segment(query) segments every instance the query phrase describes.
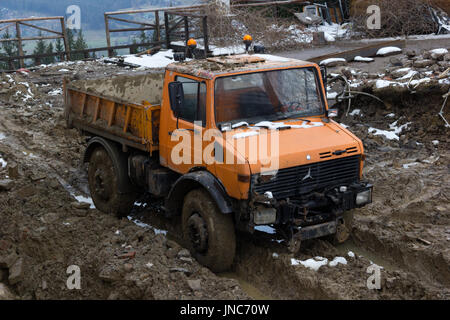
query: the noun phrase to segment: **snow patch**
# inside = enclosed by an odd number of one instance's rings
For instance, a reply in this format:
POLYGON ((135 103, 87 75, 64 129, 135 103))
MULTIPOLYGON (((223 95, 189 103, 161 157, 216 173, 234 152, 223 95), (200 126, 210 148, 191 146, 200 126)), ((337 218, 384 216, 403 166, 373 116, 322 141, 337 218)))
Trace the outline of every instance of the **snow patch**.
POLYGON ((397 47, 393 47, 391 46, 389 47, 385 47, 381 48, 377 51, 377 55, 381 55, 382 56, 393 53, 400 52, 403 50, 397 47))
POLYGON ((62 88, 57 88, 59 89, 55 89, 49 92, 48 91, 48 95, 53 96, 61 95, 63 92, 62 88))
POLYGON ((347 265, 345 264, 347 264, 347 260, 343 257, 336 257, 328 264, 330 267, 334 267, 338 265, 339 264, 347 265))
POLYGON ((132 222, 138 226, 147 229, 152 229, 155 233, 156 234, 161 234, 166 235, 167 233, 167 231, 165 230, 158 229, 137 219, 133 219, 133 217, 129 216, 127 216, 128 220, 132 222))
POLYGON ((291 265, 302 265, 307 268, 311 269, 315 271, 318 271, 320 267, 321 267, 328 264, 328 259, 318 256, 316 257, 305 260, 300 260, 292 258, 291 259, 291 265))
POLYGON ((434 49, 429 52, 433 54, 443 55, 448 53, 448 50, 444 48, 436 48, 438 49, 434 49))
POLYGON ((372 62, 375 60, 372 58, 368 57, 356 56, 354 59, 354 61, 359 62, 372 62))
POLYGON ((7 162, 2 158, 0 156, 0 168, 5 168, 7 166, 7 162))
POLYGON ((173 50, 168 50, 166 51, 160 51, 153 55, 141 55, 143 56, 128 55, 124 56, 124 62, 140 66, 147 68, 164 68, 168 65, 174 62, 173 55, 173 50))
POLYGON ((354 252, 350 251, 348 251, 347 255, 352 258, 356 257, 355 256, 354 252))
POLYGON ((275 234, 276 232, 276 231, 273 227, 267 226, 255 226, 254 229, 258 231, 270 234, 275 234))
POLYGON ((93 202, 92 198, 89 197, 85 197, 81 195, 79 196, 74 196, 74 197, 78 202, 82 203, 86 203, 90 204, 90 208, 93 209, 95 209, 95 206, 93 202))
POLYGON ((323 60, 320 63, 320 65, 322 65, 326 66, 334 62, 346 62, 346 59, 342 58, 331 58, 323 60))

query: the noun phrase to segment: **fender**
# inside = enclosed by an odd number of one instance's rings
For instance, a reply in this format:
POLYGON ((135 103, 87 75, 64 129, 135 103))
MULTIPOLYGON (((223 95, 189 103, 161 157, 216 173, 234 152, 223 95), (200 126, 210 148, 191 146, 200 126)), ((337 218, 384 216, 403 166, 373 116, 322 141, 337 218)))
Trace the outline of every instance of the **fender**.
POLYGON ((179 178, 172 187, 166 200, 166 204, 165 206, 169 215, 178 214, 182 207, 185 195, 191 190, 199 188, 203 188, 208 192, 215 202, 220 211, 224 214, 229 214, 233 212, 232 203, 223 186, 219 180, 207 171, 194 171, 196 172, 191 172, 184 175, 179 178))
POLYGON ((88 145, 84 153, 83 158, 83 163, 89 162, 90 157, 93 151, 99 146, 104 148, 107 152, 112 161, 119 183, 119 193, 126 194, 136 190, 132 184, 128 176, 128 155, 121 151, 120 146, 116 143, 106 139, 99 137, 94 137, 89 140, 88 145))

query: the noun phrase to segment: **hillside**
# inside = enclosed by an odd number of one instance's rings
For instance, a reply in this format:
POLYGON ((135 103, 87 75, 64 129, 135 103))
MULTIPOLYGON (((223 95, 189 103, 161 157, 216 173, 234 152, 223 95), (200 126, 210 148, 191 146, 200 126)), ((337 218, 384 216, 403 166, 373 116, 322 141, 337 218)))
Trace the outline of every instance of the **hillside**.
POLYGON ((78 5, 81 9, 83 29, 99 29, 104 28, 103 12, 112 11, 127 8, 161 7, 179 5, 185 5, 197 2, 196 0, 118 0, 99 2, 94 2, 90 0, 61 0, 57 1, 49 0, 2 0, 2 7, 0 10, 0 19, 8 19, 22 17, 27 17, 32 15, 43 16, 60 16, 65 15, 66 8, 71 5, 78 5))

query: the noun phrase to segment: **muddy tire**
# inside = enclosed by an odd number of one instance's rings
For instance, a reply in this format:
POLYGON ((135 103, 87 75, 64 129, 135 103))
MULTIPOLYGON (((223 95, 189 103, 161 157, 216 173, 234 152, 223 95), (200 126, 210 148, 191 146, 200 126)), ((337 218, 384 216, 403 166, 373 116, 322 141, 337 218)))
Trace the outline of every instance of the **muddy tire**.
POLYGON ((119 217, 125 216, 129 214, 137 197, 135 193, 124 194, 119 192, 118 185, 118 168, 115 168, 111 159, 106 150, 102 147, 97 147, 92 153, 89 160, 88 178, 90 193, 94 203, 97 209, 105 213, 112 214, 119 217))
POLYGON ((337 232, 333 235, 330 237, 330 241, 335 245, 341 244, 347 241, 350 237, 352 231, 353 225, 353 220, 354 212, 355 211, 352 210, 344 212, 342 221, 338 221, 337 230, 337 232))
POLYGON ((186 244, 192 255, 203 265, 215 272, 222 272, 228 270, 231 266, 234 259, 236 247, 236 241, 235 230, 232 215, 222 214, 217 207, 214 201, 206 191, 201 189, 196 189, 188 193, 185 197, 182 212, 182 221, 183 237, 186 244))

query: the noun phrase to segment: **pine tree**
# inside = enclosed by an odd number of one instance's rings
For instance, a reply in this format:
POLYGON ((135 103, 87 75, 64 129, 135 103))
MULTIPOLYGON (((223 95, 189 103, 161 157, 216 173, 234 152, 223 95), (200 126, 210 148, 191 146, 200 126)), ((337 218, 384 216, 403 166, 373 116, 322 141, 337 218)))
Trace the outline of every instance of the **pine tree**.
MULTIPOLYGON (((45 54, 47 48, 45 43, 43 39, 38 40, 38 41, 34 50, 33 53, 35 55, 45 54)), ((43 63, 41 62, 45 61, 45 58, 35 58, 35 63, 38 64, 43 63)), ((39 37, 42 37, 42 33, 40 31, 39 33, 39 37)))
POLYGON ((59 52, 58 61, 62 61, 63 57, 62 53, 64 52, 64 48, 62 43, 61 38, 58 38, 56 42, 55 50, 58 54, 59 52))
MULTIPOLYGON (((55 56, 48 56, 43 59, 45 65, 46 64, 51 64, 55 62, 55 56)), ((54 50, 52 42, 50 42, 46 49, 45 53, 50 54, 54 53, 54 50)))
MULTIPOLYGON (((80 28, 77 39, 75 42, 74 46, 74 50, 84 50, 88 48, 88 46, 85 40, 81 29, 80 28)), ((79 53, 74 55, 73 54, 74 58, 72 59, 76 60, 80 60, 84 58, 84 54, 83 53, 79 53)))
MULTIPOLYGON (((140 44, 141 44, 145 43, 150 42, 144 30, 142 30, 140 35, 139 38, 140 44)), ((146 46, 141 46, 140 48, 139 46, 139 51, 144 51, 148 49, 148 47, 146 46)))
MULTIPOLYGON (((0 56, 9 57, 18 55, 18 46, 17 42, 7 41, 5 41, 1 43, 1 49, 3 49, 4 53, 0 52, 0 56)), ((7 70, 11 68, 11 66, 14 70, 16 67, 15 63, 12 61, 9 63, 5 61, 6 62, 0 62, 0 69, 7 70)), ((7 28, 5 33, 3 34, 2 39, 6 40, 7 39, 11 39, 11 34, 9 33, 9 29, 7 28)))

